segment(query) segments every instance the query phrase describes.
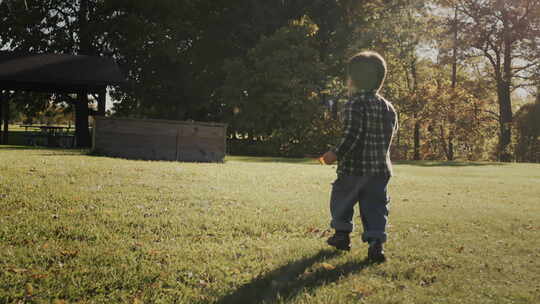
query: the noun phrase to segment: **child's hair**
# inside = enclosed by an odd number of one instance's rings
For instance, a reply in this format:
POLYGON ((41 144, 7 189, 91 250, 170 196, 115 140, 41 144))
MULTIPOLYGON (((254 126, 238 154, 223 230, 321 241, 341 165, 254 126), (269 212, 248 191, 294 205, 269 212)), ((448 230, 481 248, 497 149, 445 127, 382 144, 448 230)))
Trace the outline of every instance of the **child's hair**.
POLYGON ((349 59, 347 67, 347 73, 351 80, 354 87, 360 91, 373 91, 377 92, 382 86, 386 75, 387 66, 385 61, 381 55, 372 51, 364 51, 355 55, 349 59))

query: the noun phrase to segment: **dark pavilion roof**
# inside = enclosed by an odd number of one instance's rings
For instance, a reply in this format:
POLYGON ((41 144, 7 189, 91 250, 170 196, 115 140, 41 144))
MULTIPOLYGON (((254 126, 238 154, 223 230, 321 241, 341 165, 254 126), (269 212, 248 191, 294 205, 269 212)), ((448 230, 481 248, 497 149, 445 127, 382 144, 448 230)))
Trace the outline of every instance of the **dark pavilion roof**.
POLYGON ((119 85, 125 83, 125 79, 116 63, 110 58, 92 56, 57 54, 42 54, 20 53, 0 51, 0 89, 27 90, 50 92, 76 92, 83 89, 92 91, 101 89, 108 85, 119 85))

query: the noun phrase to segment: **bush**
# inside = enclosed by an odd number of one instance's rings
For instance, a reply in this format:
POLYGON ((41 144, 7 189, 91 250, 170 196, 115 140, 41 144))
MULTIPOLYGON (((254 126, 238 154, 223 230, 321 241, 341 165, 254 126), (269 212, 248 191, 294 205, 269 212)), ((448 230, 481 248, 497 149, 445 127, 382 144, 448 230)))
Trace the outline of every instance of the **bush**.
POLYGON ((257 138, 244 138, 240 139, 235 136, 231 136, 228 141, 228 153, 234 155, 269 156, 294 157, 302 157, 320 155, 337 143, 341 134, 341 123, 336 120, 325 118, 325 115, 321 115, 302 130, 295 134, 292 132, 285 132, 275 131, 272 135, 265 138, 261 137, 257 138))
POLYGON ((521 162, 540 162, 540 102, 531 103, 524 106, 516 113, 515 118, 516 139, 515 150, 514 152, 516 161, 521 162))

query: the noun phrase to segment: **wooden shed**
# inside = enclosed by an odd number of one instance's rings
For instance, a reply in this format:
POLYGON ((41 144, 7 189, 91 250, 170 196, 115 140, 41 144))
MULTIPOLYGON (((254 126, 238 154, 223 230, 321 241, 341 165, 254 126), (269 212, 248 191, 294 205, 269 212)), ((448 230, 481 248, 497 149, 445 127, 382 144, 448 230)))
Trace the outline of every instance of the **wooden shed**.
POLYGON ((226 152, 226 124, 161 120, 95 117, 94 123, 92 151, 104 155, 134 159, 180 161, 193 162, 223 162, 226 152))
POLYGON ((91 56, 63 54, 39 54, 19 52, 0 51, 0 114, 0 121, 4 121, 3 143, 8 144, 9 103, 8 94, 3 96, 2 91, 25 91, 55 93, 77 93, 78 99, 73 101, 75 108, 76 141, 78 147, 90 147, 90 135, 88 131, 88 116, 104 116, 106 109, 106 89, 108 85, 121 85, 127 83, 118 65, 110 58, 91 56), (97 111, 89 110, 88 105, 88 94, 97 96, 98 106, 97 111))

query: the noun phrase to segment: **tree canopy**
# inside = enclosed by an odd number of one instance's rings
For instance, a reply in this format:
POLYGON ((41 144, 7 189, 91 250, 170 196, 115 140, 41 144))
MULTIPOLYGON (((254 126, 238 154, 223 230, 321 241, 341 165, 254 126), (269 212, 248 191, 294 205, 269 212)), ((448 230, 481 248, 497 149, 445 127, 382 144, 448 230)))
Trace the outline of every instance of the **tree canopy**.
MULTIPOLYGON (((519 106, 527 101, 524 92, 534 92, 538 86, 540 72, 540 0, 501 1, 497 0, 400 0, 394 1, 372 0, 284 0, 274 1, 252 0, 219 1, 197 0, 162 0, 156 1, 52 0, 42 1, 7 0, 0 2, 0 47, 7 50, 110 56, 118 62, 129 79, 129 85, 110 88, 115 102, 112 115, 135 117, 227 122, 231 139, 263 154, 302 155, 321 152, 339 138, 339 121, 335 118, 336 107, 346 101, 345 64, 349 57, 362 50, 376 50, 386 58, 389 72, 382 94, 395 104, 402 126, 396 139, 395 157, 411 159, 519 159, 517 150, 524 131, 515 121, 514 116, 519 112, 518 121, 528 121, 519 106)), ((16 109, 22 109, 29 117, 45 108, 43 98, 18 98, 16 109)))

